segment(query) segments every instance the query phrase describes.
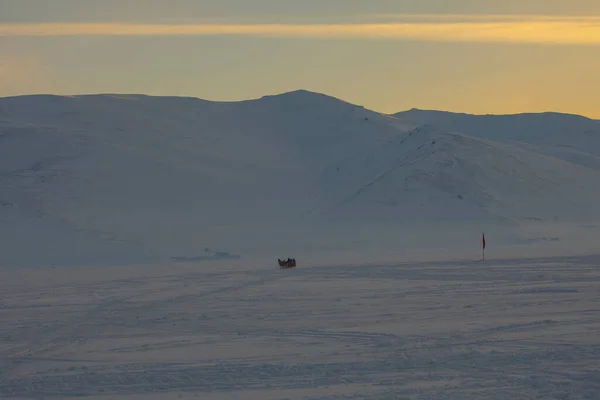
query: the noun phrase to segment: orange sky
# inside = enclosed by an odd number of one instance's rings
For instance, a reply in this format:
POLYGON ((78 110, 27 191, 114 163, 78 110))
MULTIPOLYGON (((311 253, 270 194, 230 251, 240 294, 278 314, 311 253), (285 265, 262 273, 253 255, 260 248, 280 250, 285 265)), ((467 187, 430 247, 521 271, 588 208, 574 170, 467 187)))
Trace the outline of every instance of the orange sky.
POLYGON ((420 2, 373 0, 369 6, 352 0, 307 1, 289 12, 278 3, 267 0, 257 0, 255 9, 237 0, 202 3, 213 6, 202 8, 197 2, 174 0, 170 9, 155 0, 110 0, 92 9, 70 0, 55 0, 66 7, 40 9, 24 5, 38 0, 7 0, 0 5, 0 96, 35 93, 73 94, 107 92, 182 95, 218 100, 239 100, 301 88, 326 93, 383 112, 394 112, 413 107, 477 113, 506 113, 548 111, 570 112, 600 118, 600 78, 600 5, 595 2, 573 1, 571 9, 558 2, 530 0, 528 8, 519 9, 517 1, 495 2, 513 7, 509 10, 480 7, 466 0, 453 11, 436 0, 420 2), (537 2, 539 13, 531 5, 537 2))

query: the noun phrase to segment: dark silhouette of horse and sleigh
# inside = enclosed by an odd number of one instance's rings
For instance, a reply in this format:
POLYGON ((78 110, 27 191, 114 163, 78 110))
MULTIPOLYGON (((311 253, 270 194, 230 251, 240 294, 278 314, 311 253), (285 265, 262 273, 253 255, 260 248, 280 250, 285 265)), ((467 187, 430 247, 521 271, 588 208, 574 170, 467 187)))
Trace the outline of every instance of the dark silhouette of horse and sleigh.
POLYGON ((287 269, 296 267, 296 262, 295 258, 287 258, 289 259, 285 260, 278 259, 278 263, 280 268, 283 269, 287 269))

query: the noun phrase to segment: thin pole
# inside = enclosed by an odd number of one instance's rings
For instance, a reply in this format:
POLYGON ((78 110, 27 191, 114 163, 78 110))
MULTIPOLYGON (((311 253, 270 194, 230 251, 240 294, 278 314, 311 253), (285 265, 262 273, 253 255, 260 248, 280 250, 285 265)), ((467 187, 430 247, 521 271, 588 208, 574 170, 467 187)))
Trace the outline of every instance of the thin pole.
POLYGON ((485 260, 485 250, 486 246, 485 233, 482 233, 482 260, 485 260))

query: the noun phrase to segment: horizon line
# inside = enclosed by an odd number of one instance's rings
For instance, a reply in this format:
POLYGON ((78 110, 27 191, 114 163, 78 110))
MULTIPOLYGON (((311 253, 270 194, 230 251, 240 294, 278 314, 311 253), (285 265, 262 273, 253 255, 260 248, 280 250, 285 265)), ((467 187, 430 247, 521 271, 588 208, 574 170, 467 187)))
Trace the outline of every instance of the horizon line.
POLYGON ((267 94, 257 97, 251 97, 234 100, 213 100, 196 96, 186 95, 166 95, 139 93, 111 92, 97 93, 64 94, 46 93, 23 94, 4 96, 0 96, 0 100, 23 97, 52 97, 75 98, 101 96, 118 98, 124 100, 136 100, 126 97, 143 97, 166 98, 191 99, 214 103, 226 103, 230 104, 261 100, 267 97, 277 97, 302 92, 306 92, 310 94, 324 96, 383 115, 392 117, 397 114, 412 111, 435 112, 454 114, 461 114, 471 116, 506 116, 529 115, 554 114, 582 117, 590 120, 600 122, 600 119, 585 115, 571 112, 555 111, 527 111, 507 113, 476 113, 460 111, 452 111, 440 109, 414 107, 390 113, 381 112, 374 109, 368 108, 359 104, 350 102, 341 98, 321 92, 305 89, 295 89, 271 94, 267 94))

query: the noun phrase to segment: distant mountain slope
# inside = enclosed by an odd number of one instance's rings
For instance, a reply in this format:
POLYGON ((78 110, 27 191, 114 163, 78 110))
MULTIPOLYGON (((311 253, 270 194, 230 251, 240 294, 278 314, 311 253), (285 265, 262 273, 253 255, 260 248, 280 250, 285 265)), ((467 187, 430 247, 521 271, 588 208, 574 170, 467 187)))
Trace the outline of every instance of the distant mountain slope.
MULTIPOLYGON (((245 254, 335 246, 351 246, 355 238, 378 232, 395 240, 399 231, 434 224, 468 225, 477 230, 492 223, 517 224, 527 221, 586 221, 599 219, 597 184, 595 121, 575 117, 551 124, 538 115, 520 120, 518 127, 502 130, 486 120, 481 126, 468 121, 449 128, 412 127, 432 122, 422 113, 387 116, 325 95, 303 90, 241 102, 214 102, 192 98, 135 95, 31 96, 0 98, 0 265, 119 263, 200 259, 208 248, 217 253, 245 254), (561 147, 575 136, 572 148, 561 147)), ((452 116, 443 116, 434 121, 439 126, 452 116)), ((505 119, 497 119, 500 126, 509 126, 505 119)))
MULTIPOLYGON (((69 248, 73 237, 102 242, 99 248, 113 248, 114 244, 133 243, 146 254, 187 255, 197 248, 225 246, 248 227, 259 226, 262 232, 299 219, 305 208, 305 188, 317 172, 343 157, 390 139, 399 133, 397 120, 320 94, 300 91, 250 101, 226 103, 187 98, 164 98, 139 95, 27 96, 0 99, 0 195, 5 221, 32 220, 31 228, 37 232, 62 232, 64 247, 69 248)), ((1 226, 9 229, 8 221, 1 226)))
POLYGON ((406 123, 418 126, 423 125, 434 125, 440 129, 452 132, 458 132, 475 137, 508 143, 589 167, 600 169, 600 122, 584 117, 570 114, 550 113, 503 115, 476 115, 414 109, 393 114, 406 123))
POLYGON ((429 127, 416 129, 405 136, 392 139, 380 147, 358 157, 350 158, 329 168, 320 178, 320 185, 328 187, 327 196, 322 196, 321 209, 342 215, 342 219, 355 215, 401 224, 422 222, 451 221, 455 223, 490 222, 515 222, 531 220, 566 220, 582 222, 600 218, 600 208, 596 203, 600 198, 600 191, 594 182, 600 181, 600 171, 588 168, 509 145, 456 133, 449 133, 429 127))

